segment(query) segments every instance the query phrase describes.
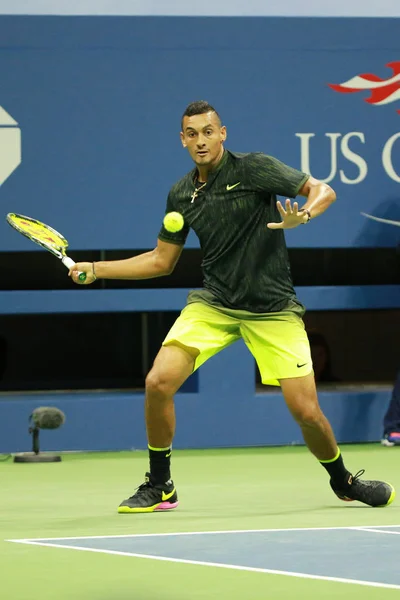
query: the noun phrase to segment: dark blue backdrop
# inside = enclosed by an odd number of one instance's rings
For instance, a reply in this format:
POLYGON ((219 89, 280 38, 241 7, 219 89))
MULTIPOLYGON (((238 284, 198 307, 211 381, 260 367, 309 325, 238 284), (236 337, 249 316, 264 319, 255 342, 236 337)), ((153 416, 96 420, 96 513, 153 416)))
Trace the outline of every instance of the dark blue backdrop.
MULTIPOLYGON (((316 222, 287 233, 290 247, 394 246, 400 229, 366 220, 359 212, 400 220, 398 193, 400 175, 400 101, 374 107, 364 102, 369 93, 341 94, 329 88, 362 73, 372 73, 386 80, 394 74, 384 65, 400 60, 398 19, 78 17, 0 17, 0 106, 14 118, 22 132, 22 163, 0 188, 1 214, 18 211, 48 222, 67 236, 73 249, 86 250, 90 249, 149 248, 155 244, 170 186, 192 166, 179 142, 179 123, 186 104, 197 99, 206 99, 217 107, 228 129, 228 147, 237 151, 265 151, 300 169, 307 160, 300 141, 308 139, 311 174, 326 179, 334 165, 332 183, 339 201, 316 222), (383 149, 392 138, 391 170, 382 164, 383 149)), ((255 394, 254 360, 242 344, 237 344, 201 368, 198 394, 177 394, 178 428, 176 447, 288 444, 301 442, 299 429, 290 418, 279 394, 255 394)), ((117 449, 146 446, 143 418, 143 394, 79 393, 75 394, 19 395, 0 397, 0 453, 28 449, 27 417, 38 404, 57 404, 68 416, 65 430, 42 442, 63 449, 117 449)), ((179 310, 184 304, 187 290, 116 290, 79 288, 71 284, 71 290, 0 291, 0 313, 25 314, 63 312, 179 310)), ((331 420, 339 441, 377 441, 389 397, 388 390, 321 393, 321 406, 331 420)), ((399 286, 299 288, 299 297, 311 311, 399 307, 399 286)), ((35 250, 36 246, 14 232, 0 217, 0 251, 35 250)), ((0 110, 0 177, 11 154, 3 114, 0 110)), ((192 234, 187 245, 198 245, 192 234)))
MULTIPOLYGON (((155 244, 169 187, 192 166, 181 146, 178 133, 181 114, 187 103, 204 98, 216 106, 228 128, 227 148, 237 151, 265 151, 300 169, 302 163, 298 133, 315 133, 310 140, 310 163, 313 176, 326 179, 331 169, 330 139, 325 134, 338 132, 337 172, 331 183, 338 193, 338 202, 313 227, 299 228, 286 236, 290 246, 393 246, 398 240, 398 229, 364 220, 359 211, 390 218, 400 218, 398 195, 399 183, 391 178, 382 164, 382 150, 387 140, 400 131, 400 102, 374 107, 363 101, 370 93, 339 94, 327 86, 369 71, 385 79, 393 76, 386 63, 400 60, 400 42, 397 19, 199 18, 115 17, 0 17, 0 105, 18 122, 22 132, 22 163, 0 189, 2 213, 13 211, 36 216, 64 232, 74 249, 115 248, 149 248, 155 244), (350 180, 359 177, 359 167, 341 153, 340 140, 351 131, 348 147, 365 160, 368 171, 364 179, 355 185, 342 182, 340 173, 350 180)), ((30 243, 0 222, 0 251, 35 249, 30 243)), ((391 160, 396 174, 400 177, 400 138, 393 145, 391 160)), ((192 234, 187 245, 196 247, 197 241, 192 234)))

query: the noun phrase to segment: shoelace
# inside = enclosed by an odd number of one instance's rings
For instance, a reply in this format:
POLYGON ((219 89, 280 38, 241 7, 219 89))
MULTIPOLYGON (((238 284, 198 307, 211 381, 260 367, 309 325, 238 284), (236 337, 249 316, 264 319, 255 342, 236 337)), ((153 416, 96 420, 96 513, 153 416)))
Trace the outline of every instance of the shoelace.
POLYGON ((136 497, 143 494, 148 487, 153 487, 150 481, 146 481, 136 488, 134 493, 130 498, 136 497))
POLYGON ((360 478, 365 472, 365 469, 360 469, 355 475, 351 477, 351 484, 356 480, 360 478))

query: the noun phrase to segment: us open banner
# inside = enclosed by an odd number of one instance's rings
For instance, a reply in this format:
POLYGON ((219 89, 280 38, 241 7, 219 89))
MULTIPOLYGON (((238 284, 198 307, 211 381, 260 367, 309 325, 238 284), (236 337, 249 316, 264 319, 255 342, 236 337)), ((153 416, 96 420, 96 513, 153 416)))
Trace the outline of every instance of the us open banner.
POLYGON ((0 187, 4 182, 18 166, 21 161, 21 133, 17 123, 0 105, 0 187))
MULTIPOLYGON (((262 151, 329 183, 337 193, 337 202, 316 222, 287 233, 289 247, 395 246, 400 230, 363 217, 363 213, 390 220, 400 220, 400 43, 398 19, 229 17, 53 16, 0 16, 0 107, 0 205, 3 213, 14 212, 31 215, 66 233, 73 249, 151 248, 155 245, 169 188, 193 166, 179 141, 180 120, 187 103, 203 98, 215 106, 228 130, 227 148, 239 152, 262 151)), ((27 243, 2 224, 0 239, 0 251, 27 250, 27 243)), ((189 236, 188 246, 198 246, 194 235, 189 236)))

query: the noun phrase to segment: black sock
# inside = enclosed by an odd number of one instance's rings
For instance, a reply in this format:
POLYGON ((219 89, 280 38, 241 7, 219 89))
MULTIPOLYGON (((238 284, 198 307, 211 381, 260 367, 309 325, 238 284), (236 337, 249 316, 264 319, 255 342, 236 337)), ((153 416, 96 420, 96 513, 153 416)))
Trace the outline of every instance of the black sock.
POLYGON ((348 480, 350 473, 346 468, 344 464, 342 456, 340 451, 338 448, 338 452, 334 459, 326 461, 319 461, 323 467, 327 470, 332 480, 337 486, 342 488, 348 484, 348 480))
POLYGON ((161 449, 149 447, 150 473, 155 484, 160 483, 164 484, 171 479, 170 466, 171 448, 161 448, 161 449))

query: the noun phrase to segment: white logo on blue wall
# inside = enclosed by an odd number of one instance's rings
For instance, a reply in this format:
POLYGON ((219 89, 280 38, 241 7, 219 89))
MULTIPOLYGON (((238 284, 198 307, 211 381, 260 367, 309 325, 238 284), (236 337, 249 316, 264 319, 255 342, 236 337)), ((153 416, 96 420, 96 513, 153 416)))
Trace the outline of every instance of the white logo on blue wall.
POLYGON ((2 185, 18 166, 21 162, 21 131, 16 121, 0 106, 0 185, 2 185))
MULTIPOLYGON (((325 133, 324 136, 330 140, 325 146, 326 152, 330 154, 330 170, 328 176, 323 178, 321 173, 317 173, 313 175, 323 182, 328 183, 334 179, 338 173, 342 183, 353 185, 360 183, 367 177, 368 169, 367 160, 360 154, 350 148, 350 143, 355 143, 354 140, 360 144, 367 145, 367 138, 363 132, 352 131, 345 134, 339 133, 325 133), (339 168, 339 162, 346 164, 351 163, 357 167, 358 171, 357 175, 350 179, 346 174, 344 170, 339 168)), ((400 136, 400 132, 396 132, 384 142, 380 158, 384 173, 395 182, 400 183, 399 154, 400 136)), ((316 137, 316 133, 310 132, 305 133, 295 133, 296 137, 300 138, 300 146, 301 170, 311 174, 311 140, 316 137)))

